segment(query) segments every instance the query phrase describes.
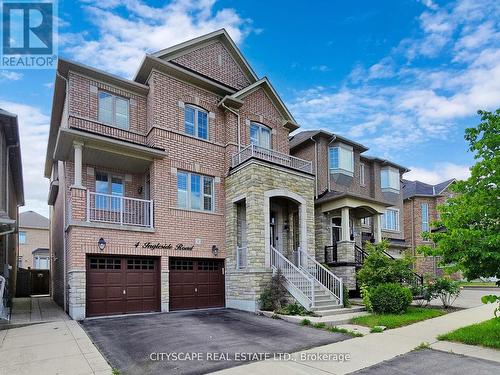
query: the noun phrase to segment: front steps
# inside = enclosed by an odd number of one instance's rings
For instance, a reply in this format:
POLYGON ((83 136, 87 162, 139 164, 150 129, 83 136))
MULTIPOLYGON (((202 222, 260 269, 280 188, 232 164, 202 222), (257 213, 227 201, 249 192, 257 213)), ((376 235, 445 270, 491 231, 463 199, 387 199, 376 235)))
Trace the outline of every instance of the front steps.
POLYGON ((315 289, 315 307, 311 308, 311 311, 320 316, 334 315, 336 310, 342 310, 342 305, 327 291, 322 287, 316 284, 315 289))

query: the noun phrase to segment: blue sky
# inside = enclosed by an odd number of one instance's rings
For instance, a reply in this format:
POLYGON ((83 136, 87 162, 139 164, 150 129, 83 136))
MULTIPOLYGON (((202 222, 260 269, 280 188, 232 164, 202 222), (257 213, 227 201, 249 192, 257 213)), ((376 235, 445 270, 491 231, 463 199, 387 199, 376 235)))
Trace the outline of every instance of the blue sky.
MULTIPOLYGON (((83 0, 79 1, 59 1, 59 55, 129 78, 133 75, 144 53, 155 51, 222 27, 227 29, 259 76, 268 76, 303 129, 323 128, 361 142, 370 148, 368 154, 389 158, 412 169, 408 176, 432 183, 451 177, 465 178, 473 160, 463 139, 464 128, 478 124, 477 109, 492 110, 500 106, 500 6, 497 1, 481 0, 436 1, 432 0, 364 1, 316 1, 206 0, 198 1, 83 0)), ((0 107, 19 114, 27 201, 26 209, 34 209, 46 214, 47 181, 42 176, 55 71, 3 70, 0 74, 0 107)))

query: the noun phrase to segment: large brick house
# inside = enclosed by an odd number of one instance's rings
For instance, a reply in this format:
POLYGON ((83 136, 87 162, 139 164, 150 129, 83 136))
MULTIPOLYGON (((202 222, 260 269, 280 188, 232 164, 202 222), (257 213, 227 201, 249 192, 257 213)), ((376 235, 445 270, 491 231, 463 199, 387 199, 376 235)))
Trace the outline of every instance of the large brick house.
POLYGON ((4 319, 8 318, 12 299, 15 294, 16 285, 17 267, 18 237, 17 233, 19 222, 19 206, 24 205, 24 194, 18 120, 16 115, 0 109, 0 319, 4 319))
POLYGON ((355 271, 361 266, 363 258, 363 248, 367 241, 378 242, 384 238, 390 242, 389 255, 398 258, 407 247, 404 239, 402 176, 409 169, 388 160, 364 155, 368 148, 356 142, 323 130, 312 130, 298 133, 290 138, 290 151, 292 155, 311 161, 315 174, 315 258, 329 265, 335 274, 341 277, 349 290, 356 290, 355 271))
POLYGON ((50 269, 49 244, 49 219, 33 211, 27 211, 19 214, 19 243, 18 266, 19 268, 32 269, 50 269))
POLYGON ((91 316, 227 306, 255 312, 261 290, 276 269, 282 269, 287 279, 287 289, 302 305, 317 311, 339 307, 342 300, 342 281, 315 260, 314 215, 315 179, 311 161, 291 156, 288 143, 289 133, 297 129, 298 125, 267 78, 258 77, 225 31, 220 30, 144 57, 134 78, 128 80, 79 64, 62 59, 58 61, 45 172, 50 181, 49 195, 53 286, 53 297, 75 320, 91 316))
POLYGON ((456 179, 450 179, 434 185, 418 181, 403 180, 404 218, 404 231, 406 240, 410 247, 412 255, 415 256, 415 271, 423 275, 433 277, 443 275, 443 270, 439 262, 440 258, 432 256, 423 256, 416 251, 416 248, 421 245, 433 246, 433 242, 425 238, 424 234, 438 228, 432 228, 432 223, 439 219, 439 212, 437 206, 444 203, 446 199, 453 196, 453 192, 449 189, 456 179))

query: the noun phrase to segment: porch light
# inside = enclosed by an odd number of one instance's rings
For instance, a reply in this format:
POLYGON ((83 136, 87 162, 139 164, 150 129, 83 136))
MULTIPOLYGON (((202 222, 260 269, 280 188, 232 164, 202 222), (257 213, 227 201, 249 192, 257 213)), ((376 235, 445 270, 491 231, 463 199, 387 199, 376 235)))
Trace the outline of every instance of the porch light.
POLYGON ((106 245, 106 241, 101 237, 98 241, 98 246, 99 250, 103 251, 105 249, 106 245))
POLYGON ((219 251, 218 247, 215 245, 213 245, 212 248, 212 252, 214 256, 217 256, 219 251))

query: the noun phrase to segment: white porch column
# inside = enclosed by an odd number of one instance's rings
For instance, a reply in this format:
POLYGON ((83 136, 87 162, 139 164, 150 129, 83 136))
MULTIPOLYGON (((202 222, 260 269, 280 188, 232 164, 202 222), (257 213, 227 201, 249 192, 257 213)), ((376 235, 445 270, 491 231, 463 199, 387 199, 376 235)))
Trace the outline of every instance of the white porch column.
POLYGON ((342 241, 350 241, 350 237, 349 218, 349 208, 347 207, 343 207, 341 211, 341 219, 342 241))
POLYGON ((82 187, 82 161, 83 147, 83 143, 74 141, 73 145, 74 149, 74 185, 78 187, 82 187))
POLYGON ((381 242, 382 238, 381 229, 381 214, 375 214, 374 217, 374 233, 375 243, 377 243, 381 242))

